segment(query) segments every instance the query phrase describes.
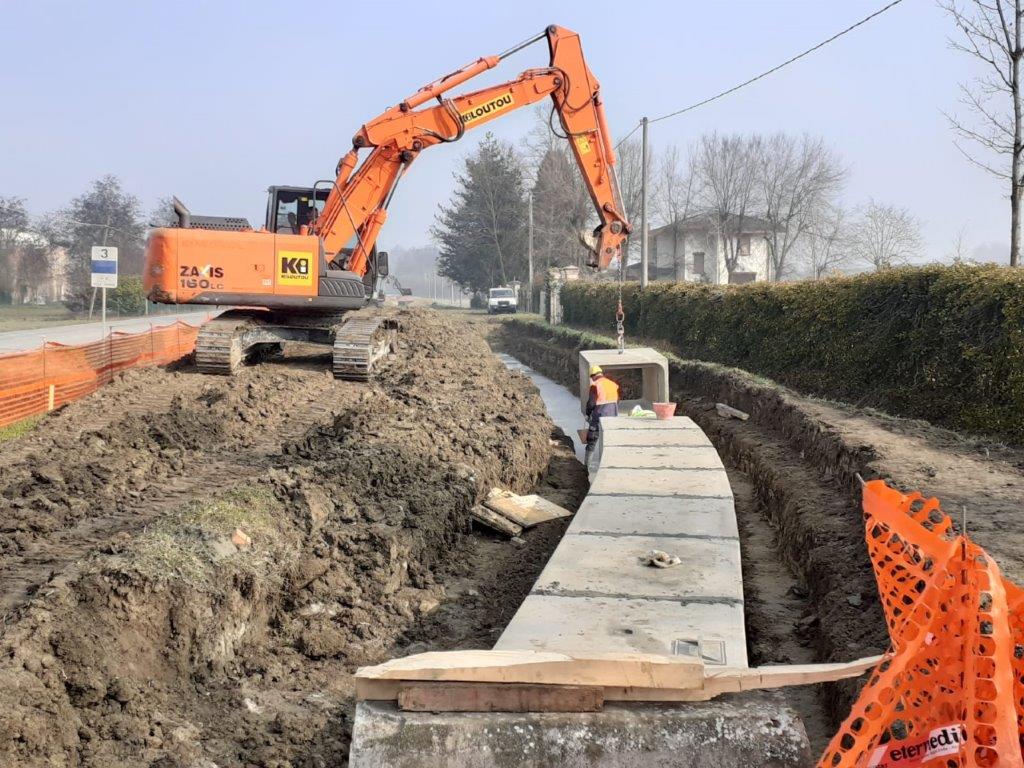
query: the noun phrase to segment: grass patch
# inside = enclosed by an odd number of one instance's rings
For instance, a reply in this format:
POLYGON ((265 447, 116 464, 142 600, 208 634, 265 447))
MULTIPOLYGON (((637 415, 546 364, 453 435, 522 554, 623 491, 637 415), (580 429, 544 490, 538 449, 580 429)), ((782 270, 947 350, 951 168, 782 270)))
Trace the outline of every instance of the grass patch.
POLYGON ((2 305, 0 309, 0 332, 8 331, 27 330, 41 327, 71 324, 86 321, 88 316, 72 313, 62 305, 2 305))
POLYGON ((0 428, 0 443, 18 438, 30 432, 42 419, 42 415, 28 417, 19 421, 0 428))
POLYGON ((144 530, 126 554, 124 564, 150 577, 162 580, 177 578, 192 582, 204 581, 214 568, 228 568, 234 571, 253 572, 272 562, 279 565, 296 548, 280 524, 282 517, 280 505, 268 488, 258 485, 234 488, 205 501, 192 502, 176 512, 163 517, 144 530), (252 539, 252 547, 237 551, 229 546, 231 535, 238 528, 252 539))

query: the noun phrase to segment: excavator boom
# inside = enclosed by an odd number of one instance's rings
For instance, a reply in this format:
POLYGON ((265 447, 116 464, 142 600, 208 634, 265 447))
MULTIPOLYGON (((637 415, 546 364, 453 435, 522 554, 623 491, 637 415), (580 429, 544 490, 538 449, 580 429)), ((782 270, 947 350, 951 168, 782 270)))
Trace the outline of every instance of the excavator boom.
POLYGON ((425 148, 461 139, 465 132, 482 126, 517 109, 550 97, 600 219, 590 265, 602 270, 621 253, 622 244, 630 230, 614 173, 615 156, 597 81, 585 62, 578 34, 553 25, 541 35, 500 55, 484 57, 426 86, 360 128, 353 140, 353 149, 339 161, 335 183, 312 230, 323 239, 325 251, 334 254, 351 241, 355 245, 346 267, 359 275, 365 271, 373 245, 387 217, 387 206, 402 175, 425 148), (503 58, 542 38, 547 38, 550 52, 550 66, 526 71, 514 80, 448 99, 447 92, 497 65, 503 58), (357 170, 358 153, 366 148, 370 153, 357 170), (436 105, 422 106, 436 99, 436 105))

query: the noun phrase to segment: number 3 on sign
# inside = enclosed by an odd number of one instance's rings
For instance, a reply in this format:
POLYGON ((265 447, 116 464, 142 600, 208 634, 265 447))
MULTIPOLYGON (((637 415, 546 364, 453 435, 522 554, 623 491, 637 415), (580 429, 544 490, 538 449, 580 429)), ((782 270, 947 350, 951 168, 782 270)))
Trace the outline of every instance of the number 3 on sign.
POLYGON ((91 251, 91 285, 95 288, 117 288, 118 261, 118 248, 110 246, 92 246, 91 251))

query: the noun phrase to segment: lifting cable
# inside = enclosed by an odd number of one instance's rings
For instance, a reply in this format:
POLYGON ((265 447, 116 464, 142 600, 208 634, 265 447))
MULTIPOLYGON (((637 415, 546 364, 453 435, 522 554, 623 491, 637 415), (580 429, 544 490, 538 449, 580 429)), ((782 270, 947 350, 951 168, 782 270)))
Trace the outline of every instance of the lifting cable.
POLYGON ((626 248, 620 257, 618 288, 618 302, 615 316, 616 318, 616 333, 618 353, 623 355, 625 342, 624 339, 624 325, 625 315, 622 301, 623 289, 625 274, 625 265, 628 254, 628 248, 626 248))

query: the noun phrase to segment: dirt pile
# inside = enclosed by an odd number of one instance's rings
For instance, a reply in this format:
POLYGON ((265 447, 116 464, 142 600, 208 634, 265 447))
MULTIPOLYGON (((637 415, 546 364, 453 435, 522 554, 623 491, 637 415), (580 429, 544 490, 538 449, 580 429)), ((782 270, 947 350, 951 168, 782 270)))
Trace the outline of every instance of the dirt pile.
MULTIPOLYGON (((160 766, 312 766, 344 764, 352 670, 420 637, 452 585, 465 586, 466 562, 480 564, 467 532, 470 509, 494 483, 520 491, 534 487, 548 465, 552 447, 542 403, 527 381, 506 371, 457 319, 418 310, 402 315, 401 349, 386 362, 376 384, 359 388, 334 383, 324 373, 265 370, 285 394, 276 400, 242 382, 206 383, 171 406, 165 418, 142 418, 138 429, 91 435, 75 472, 119 460, 145 468, 139 477, 152 480, 162 450, 177 449, 201 461, 210 442, 243 455, 279 435, 293 417, 287 386, 299 382, 325 397, 346 391, 345 408, 263 455, 258 473, 230 472, 137 530, 108 539, 84 561, 47 580, 0 634, 0 765, 160 766)), ((73 519, 72 504, 26 478, 26 466, 15 469, 7 486, 58 505, 56 520, 73 519)), ((100 485, 112 505, 133 489, 127 483, 116 490, 100 485)), ((65 467, 52 482, 70 490, 77 481, 65 467)), ((42 514, 34 500, 27 508, 42 514)), ((98 497, 83 486, 82 496, 98 497)))

